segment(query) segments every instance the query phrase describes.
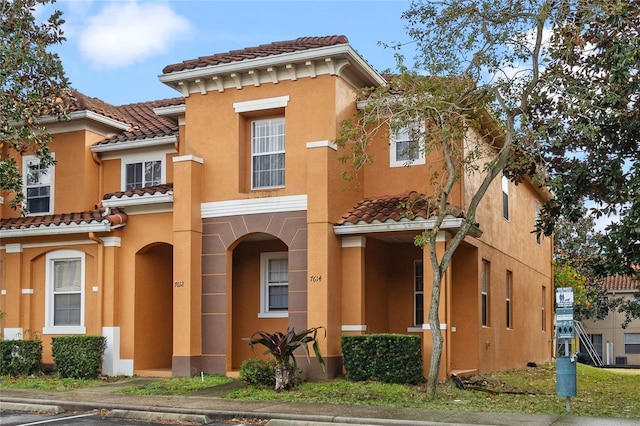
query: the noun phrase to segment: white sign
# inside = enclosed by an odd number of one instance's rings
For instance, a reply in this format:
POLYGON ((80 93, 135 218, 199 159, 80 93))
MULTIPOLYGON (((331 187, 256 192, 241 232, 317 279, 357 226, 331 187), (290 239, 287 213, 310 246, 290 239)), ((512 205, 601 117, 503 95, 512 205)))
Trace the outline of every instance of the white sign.
POLYGON ((556 288, 556 303, 558 307, 573 307, 574 301, 573 288, 569 287, 565 287, 561 288, 556 288))

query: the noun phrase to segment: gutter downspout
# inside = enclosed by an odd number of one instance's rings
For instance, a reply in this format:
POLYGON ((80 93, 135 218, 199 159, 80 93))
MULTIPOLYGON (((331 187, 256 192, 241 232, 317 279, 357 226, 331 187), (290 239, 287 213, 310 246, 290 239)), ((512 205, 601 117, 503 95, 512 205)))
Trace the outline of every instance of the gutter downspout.
POLYGON ((98 198, 101 199, 103 194, 104 194, 103 183, 103 163, 99 155, 99 154, 100 153, 92 152, 92 158, 94 162, 98 165, 99 169, 98 175, 99 179, 98 184, 98 198))

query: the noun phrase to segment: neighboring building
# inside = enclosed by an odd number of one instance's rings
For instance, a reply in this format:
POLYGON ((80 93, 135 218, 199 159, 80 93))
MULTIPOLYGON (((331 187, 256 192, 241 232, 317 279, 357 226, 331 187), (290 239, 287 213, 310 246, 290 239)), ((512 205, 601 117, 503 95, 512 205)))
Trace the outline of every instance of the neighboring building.
MULTIPOLYGON (((622 328, 626 315, 615 310, 609 312, 608 316, 602 320, 583 320, 582 324, 596 351, 600 356, 605 366, 640 365, 640 319, 632 320, 626 328, 622 328)), ((637 292, 640 291, 640 282, 629 276, 614 276, 605 278, 604 286, 607 291, 609 298, 620 298, 624 300, 629 300, 637 296, 637 292)))
MULTIPOLYGON (((44 361, 52 363, 50 337, 65 334, 96 334, 108 337, 104 373, 115 375, 192 375, 200 372, 233 373, 252 353, 245 339, 258 329, 270 331, 325 326, 328 334, 320 342, 328 369, 324 374, 315 363, 299 363, 311 378, 333 377, 342 373, 340 337, 343 333, 409 333, 422 337, 426 376, 432 339, 425 319, 430 297, 430 265, 428 253, 413 245, 413 237, 429 227, 429 215, 419 202, 414 203, 412 219, 407 218, 399 204, 429 190, 428 166, 422 157, 407 168, 402 133, 373 147, 376 161, 361 172, 357 189, 342 179, 341 150, 334 145, 342 120, 355 114, 357 88, 386 84, 385 79, 354 51, 344 36, 302 38, 204 57, 165 67, 159 80, 183 94, 180 98, 115 107, 80 94, 70 121, 49 123, 54 139, 50 146, 57 162, 45 175, 33 157, 21 158, 30 216, 20 217, 5 204, 1 207, 0 244, 2 332, 7 340, 36 331, 44 343, 44 361)), ((457 372, 487 372, 551 360, 553 352, 552 240, 531 234, 539 207, 547 195, 535 185, 525 182, 516 186, 505 179, 493 182, 475 218, 479 225, 457 250, 443 284, 440 315, 445 339, 441 377, 457 372)), ((448 217, 445 227, 455 232, 479 176, 466 175, 452 195, 450 202, 463 210, 448 217)), ((443 231, 440 244, 445 245, 451 234, 443 231)))

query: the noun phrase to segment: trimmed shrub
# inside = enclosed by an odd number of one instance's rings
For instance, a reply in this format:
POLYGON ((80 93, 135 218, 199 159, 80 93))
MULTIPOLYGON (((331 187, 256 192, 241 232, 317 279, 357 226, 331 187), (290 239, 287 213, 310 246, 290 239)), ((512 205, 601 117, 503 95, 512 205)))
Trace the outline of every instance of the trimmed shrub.
POLYGON ((271 359, 266 360, 262 359, 248 359, 241 362, 240 374, 240 378, 249 385, 256 386, 267 386, 272 387, 275 383, 275 368, 276 364, 275 360, 271 359))
POLYGON ((355 381, 374 380, 388 383, 417 384, 423 380, 421 348, 421 341, 418 336, 391 334, 372 334, 374 335, 351 336, 342 336, 341 341, 342 345, 343 359, 347 379, 355 381))
POLYGON ((21 376, 25 376, 39 372, 42 360, 42 342, 39 340, 4 340, 0 342, 0 375, 21 376))
MULTIPOLYGON (((248 359, 241 362, 240 375, 241 380, 251 386, 264 386, 273 388, 275 384, 275 369, 277 364, 275 359, 248 359)), ((302 371, 294 365, 290 365, 290 382, 292 386, 296 386, 303 382, 303 378, 302 371)))
POLYGON ((102 365, 103 355, 106 348, 106 338, 102 336, 61 336, 52 338, 52 352, 56 370, 61 377, 65 378, 88 379, 94 379, 98 377, 101 371, 102 365))
POLYGON ((373 376, 372 365, 370 360, 375 359, 375 346, 371 344, 369 335, 355 335, 351 336, 343 335, 341 338, 341 345, 343 356, 343 362, 346 373, 346 379, 353 381, 364 381, 369 379, 373 376))

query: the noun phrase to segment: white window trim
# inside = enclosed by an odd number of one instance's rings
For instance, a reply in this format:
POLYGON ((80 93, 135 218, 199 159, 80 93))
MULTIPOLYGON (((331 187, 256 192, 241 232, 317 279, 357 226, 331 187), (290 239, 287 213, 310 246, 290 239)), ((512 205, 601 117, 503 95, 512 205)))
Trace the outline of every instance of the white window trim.
POLYGON ((268 302, 268 261, 272 259, 279 259, 288 258, 288 252, 284 251, 285 252, 264 252, 260 254, 260 311, 257 318, 288 318, 288 311, 269 311, 268 302))
POLYGON ((166 184, 166 157, 169 151, 163 150, 155 150, 153 151, 143 152, 121 155, 121 190, 126 191, 126 166, 129 164, 139 163, 153 161, 161 161, 161 177, 160 184, 166 184))
MULTIPOLYGON (((50 178, 49 211, 45 212, 29 213, 28 216, 36 216, 41 215, 52 214, 54 210, 54 204, 55 196, 54 198, 55 178, 55 165, 51 164, 48 169, 47 174, 50 174, 50 178)), ((25 197, 24 202, 24 207, 28 206, 27 205, 27 161, 34 159, 38 159, 38 157, 34 155, 23 156, 22 161, 23 192, 25 197)), ((50 153, 53 159, 55 160, 55 153, 50 153)))
POLYGON ((45 325, 42 332, 44 334, 86 334, 85 319, 85 253, 77 250, 58 250, 47 253, 45 267, 45 285, 46 289, 45 296, 45 325), (53 272, 52 267, 54 261, 62 259, 77 259, 79 258, 81 262, 81 303, 80 326, 54 326, 53 272))
POLYGON ((509 185, 509 179, 503 175, 501 179, 501 183, 502 211, 502 215, 503 219, 509 221, 510 215, 510 208, 509 185), (506 206, 505 203, 505 196, 506 198, 506 206), (506 211, 506 216, 505 214, 506 211))
POLYGON ((250 152, 251 160, 250 164, 251 184, 251 191, 257 191, 284 188, 286 185, 260 186, 256 186, 255 182, 254 169, 253 171, 254 163, 254 159, 256 156, 253 150, 253 140, 254 136, 253 131, 253 125, 255 122, 277 120, 282 120, 285 125, 285 137, 284 148, 280 151, 271 151, 269 155, 277 154, 281 154, 285 156, 284 165, 285 163, 284 177, 283 182, 286 182, 286 122, 284 117, 274 117, 276 118, 262 119, 251 120, 250 148, 250 152))
POLYGON ((425 130, 424 123, 420 123, 420 131, 422 136, 419 141, 418 154, 418 158, 411 161, 403 160, 396 160, 396 151, 395 147, 396 143, 396 135, 397 131, 390 131, 389 141, 390 160, 390 167, 394 168, 397 167, 403 167, 415 165, 422 165, 426 164, 425 151, 425 145, 424 134, 425 130))

